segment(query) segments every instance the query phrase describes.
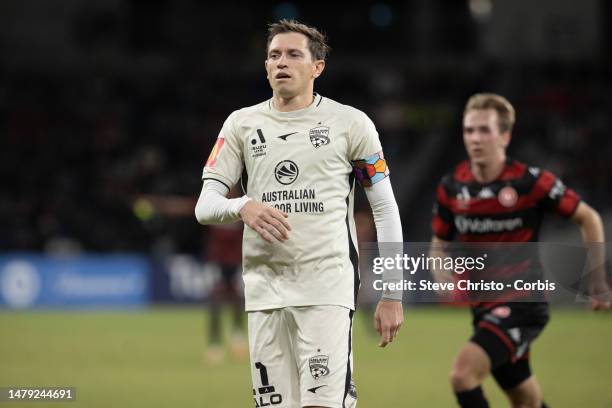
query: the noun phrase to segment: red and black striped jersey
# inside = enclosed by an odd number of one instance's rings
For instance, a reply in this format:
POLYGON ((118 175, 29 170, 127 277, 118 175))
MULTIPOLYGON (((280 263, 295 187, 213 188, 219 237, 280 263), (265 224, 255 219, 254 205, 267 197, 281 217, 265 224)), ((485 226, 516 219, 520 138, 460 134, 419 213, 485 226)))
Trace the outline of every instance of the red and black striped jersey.
POLYGON ((508 159, 503 170, 497 179, 490 183, 482 184, 476 181, 470 167, 469 161, 464 161, 457 165, 453 173, 444 176, 437 188, 432 223, 432 229, 435 236, 446 241, 456 240, 460 242, 536 242, 544 213, 556 213, 568 219, 572 216, 580 201, 580 197, 551 172, 527 165, 515 160, 508 159))
MULTIPOLYGON (((444 176, 437 188, 432 223, 433 234, 443 240, 470 243, 520 243, 537 241, 541 223, 545 213, 556 213, 568 219, 572 216, 581 200, 573 190, 568 188, 551 172, 508 159, 499 177, 491 183, 481 184, 475 180, 468 161, 461 162, 451 174, 444 176)), ((539 279, 542 275, 539 259, 533 247, 497 246, 497 250, 488 259, 488 267, 481 271, 473 270, 461 276, 472 279, 485 278, 510 283, 518 279, 531 280, 539 279)), ((521 300, 528 301, 545 301, 544 292, 533 292, 508 290, 502 293, 473 292, 461 294, 460 299, 469 300, 473 308, 480 311, 502 302, 521 300)), ((485 244, 472 244, 482 249, 492 247, 485 244)))

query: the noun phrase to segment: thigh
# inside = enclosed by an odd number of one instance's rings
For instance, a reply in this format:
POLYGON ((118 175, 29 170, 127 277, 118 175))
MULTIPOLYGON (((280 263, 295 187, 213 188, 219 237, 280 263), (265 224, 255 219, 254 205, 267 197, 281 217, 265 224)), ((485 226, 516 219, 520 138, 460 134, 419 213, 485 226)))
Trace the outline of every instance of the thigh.
POLYGON ((505 363, 493 370, 492 374, 498 384, 504 391, 508 392, 518 388, 518 394, 522 394, 522 391, 530 387, 525 387, 519 388, 519 386, 529 379, 533 378, 529 360, 526 356, 516 361, 505 363))
POLYGON ((514 363, 528 355, 530 344, 537 338, 548 322, 548 310, 546 305, 524 303, 526 304, 507 304, 498 306, 478 317, 474 323, 474 334, 470 340, 481 346, 487 353, 491 360, 491 365, 493 370, 507 363, 514 363))
POLYGON ((453 363, 451 378, 453 382, 453 386, 458 390, 468 390, 476 387, 481 384, 490 371, 491 367, 491 361, 486 351, 479 345, 472 342, 468 342, 462 346, 453 363))
POLYGON ((534 375, 531 375, 518 384, 511 388, 504 389, 504 391, 511 402, 513 407, 529 407, 540 408, 542 405, 542 393, 539 385, 534 375))
POLYGON ((253 388, 253 397, 255 401, 255 406, 268 406, 280 408, 290 408, 299 407, 299 379, 297 367, 293 358, 293 350, 291 344, 290 333, 292 329, 292 321, 288 321, 285 309, 275 309, 275 310, 248 312, 248 323, 249 347, 253 388))
POLYGON ((314 306, 290 308, 295 320, 296 330, 293 339, 294 351, 300 379, 300 398, 301 406, 315 406, 337 408, 352 407, 356 405, 356 393, 353 378, 352 339, 352 322, 353 312, 343 306, 314 306))

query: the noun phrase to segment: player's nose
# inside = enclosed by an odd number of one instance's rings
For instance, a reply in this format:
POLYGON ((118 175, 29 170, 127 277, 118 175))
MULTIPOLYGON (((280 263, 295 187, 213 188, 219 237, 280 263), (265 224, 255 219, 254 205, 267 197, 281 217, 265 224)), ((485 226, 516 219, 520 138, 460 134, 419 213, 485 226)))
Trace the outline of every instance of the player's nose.
POLYGON ((482 140, 482 136, 479 131, 478 133, 476 130, 476 132, 472 132, 468 137, 469 141, 473 144, 479 144, 482 140))
POLYGON ((283 55, 281 55, 277 61, 277 65, 279 68, 283 68, 287 67, 287 60, 285 56, 284 57, 284 53, 283 55))

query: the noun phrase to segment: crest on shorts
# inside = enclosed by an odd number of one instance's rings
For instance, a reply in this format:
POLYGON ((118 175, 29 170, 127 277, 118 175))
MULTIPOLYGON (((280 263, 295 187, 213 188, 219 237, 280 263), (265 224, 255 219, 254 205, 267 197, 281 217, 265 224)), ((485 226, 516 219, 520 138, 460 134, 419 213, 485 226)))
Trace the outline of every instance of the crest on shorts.
POLYGON ((506 306, 500 306, 495 308, 490 312, 495 316, 503 319, 509 317, 511 313, 511 311, 510 307, 506 306))
POLYGON ((314 147, 317 148, 329 144, 330 141, 329 136, 329 127, 325 126, 319 126, 309 130, 309 134, 310 140, 314 147))
POLYGON ((316 381, 321 377, 327 376, 330 371, 328 365, 329 357, 325 355, 317 355, 309 358, 309 366, 311 374, 316 381))

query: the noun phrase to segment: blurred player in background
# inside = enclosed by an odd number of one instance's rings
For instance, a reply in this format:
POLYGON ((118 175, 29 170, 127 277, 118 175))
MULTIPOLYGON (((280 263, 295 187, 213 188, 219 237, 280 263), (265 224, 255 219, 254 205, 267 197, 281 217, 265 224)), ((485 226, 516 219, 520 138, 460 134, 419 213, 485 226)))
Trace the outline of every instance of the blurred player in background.
MULTIPOLYGON (((227 223, 242 219, 245 225, 243 243, 243 270, 254 398, 256 406, 272 405, 286 407, 352 407, 357 403, 352 371, 352 318, 359 286, 358 264, 353 215, 353 193, 355 177, 364 187, 374 215, 379 241, 402 242, 402 234, 399 214, 377 132, 371 120, 362 112, 314 93, 314 80, 322 74, 328 49, 324 36, 316 29, 294 21, 283 20, 269 26, 265 67, 273 95, 268 101, 233 112, 225 123, 203 171, 203 188, 196 207, 196 217, 201 224, 227 223), (246 196, 233 199, 226 198, 229 189, 237 183, 244 170, 248 176, 246 196)), ((376 308, 375 321, 381 336, 380 345, 384 346, 393 340, 403 320, 401 293, 386 292, 376 308)))
MULTIPOLYGON (((208 344, 205 354, 205 358, 208 363, 217 364, 223 361, 225 352, 222 342, 223 337, 221 326, 222 305, 227 302, 232 307, 232 332, 230 338, 230 351, 234 358, 239 359, 246 357, 247 349, 246 337, 244 333, 243 322, 244 307, 242 291, 237 280, 241 267, 241 252, 243 224, 238 222, 227 224, 209 226, 206 250, 206 261, 217 265, 221 272, 221 277, 212 290, 209 300, 209 313, 208 344)), ((227 198, 237 198, 240 194, 238 188, 234 185, 227 198)))
MULTIPOLYGON (((220 272, 220 276, 210 293, 208 305, 209 323, 204 338, 207 343, 204 352, 204 361, 209 364, 215 365, 223 362, 225 355, 225 348, 223 344, 222 315, 222 308, 225 303, 230 304, 232 311, 232 327, 229 344, 230 352, 235 359, 240 360, 246 358, 247 348, 243 324, 244 306, 242 289, 238 279, 241 268, 241 251, 243 224, 239 222, 220 225, 212 225, 208 227, 205 243, 204 257, 206 262, 217 266, 220 272)), ((193 216, 193 209, 197 201, 192 197, 162 195, 139 195, 135 200, 132 206, 150 209, 149 211, 169 217, 178 217, 193 216)), ((236 186, 228 193, 228 198, 234 198, 240 196, 240 188, 236 186)))
MULTIPOLYGON (((443 256, 445 243, 454 239, 460 242, 536 242, 543 214, 550 211, 570 220, 579 225, 584 243, 604 243, 603 225, 599 214, 550 172, 507 158, 506 153, 515 119, 514 108, 504 97, 493 94, 477 94, 468 99, 463 118, 463 139, 470 160, 458 164, 453 173, 443 177, 437 189, 437 196, 432 223, 433 232, 432 255, 443 256)), ((489 407, 480 385, 490 372, 515 407, 545 408, 539 385, 531 371, 529 360, 529 346, 542 331, 549 319, 548 303, 544 300, 540 302, 522 303, 479 302, 472 305, 474 334, 458 353, 452 369, 451 382, 459 405, 463 407, 489 407)), ((610 307, 610 291, 605 278, 605 271, 601 267, 594 275, 590 289, 593 296, 592 305, 594 309, 606 309, 610 307)), ((603 265, 604 255, 600 252, 592 265, 603 265)), ((531 261, 517 259, 517 268, 521 261, 531 261)))

